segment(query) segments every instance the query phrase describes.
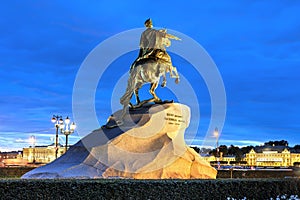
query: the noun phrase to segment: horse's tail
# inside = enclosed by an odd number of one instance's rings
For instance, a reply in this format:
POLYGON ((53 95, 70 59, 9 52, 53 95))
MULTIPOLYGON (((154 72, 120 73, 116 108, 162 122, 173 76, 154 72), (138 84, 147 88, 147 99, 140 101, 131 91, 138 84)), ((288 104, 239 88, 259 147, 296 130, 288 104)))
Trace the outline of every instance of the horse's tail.
POLYGON ((135 74, 133 70, 132 71, 130 74, 127 85, 126 91, 124 95, 120 98, 120 102, 123 106, 127 106, 129 104, 130 100, 132 97, 134 90, 134 84, 136 72, 135 74))

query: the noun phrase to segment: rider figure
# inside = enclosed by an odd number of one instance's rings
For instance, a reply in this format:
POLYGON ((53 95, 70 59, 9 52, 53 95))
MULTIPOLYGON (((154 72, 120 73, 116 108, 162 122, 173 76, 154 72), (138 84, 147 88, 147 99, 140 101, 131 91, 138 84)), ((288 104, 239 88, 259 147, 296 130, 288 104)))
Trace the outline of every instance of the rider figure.
POLYGON ((159 30, 153 29, 153 26, 152 21, 150 18, 145 21, 144 26, 145 24, 146 29, 142 34, 140 40, 140 49, 138 58, 135 60, 131 66, 130 71, 132 70, 137 62, 142 59, 151 57, 159 59, 156 55, 157 55, 157 52, 163 52, 166 56, 170 57, 167 53, 165 47, 162 43, 162 39, 165 38, 180 40, 179 38, 170 34, 167 34, 165 29, 159 30))

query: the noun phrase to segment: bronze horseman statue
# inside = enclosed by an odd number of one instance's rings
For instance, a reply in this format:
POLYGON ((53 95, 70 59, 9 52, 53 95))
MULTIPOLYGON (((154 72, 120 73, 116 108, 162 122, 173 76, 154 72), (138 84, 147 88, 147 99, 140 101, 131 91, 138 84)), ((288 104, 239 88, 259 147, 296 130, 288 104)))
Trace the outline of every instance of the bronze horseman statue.
POLYGON ((159 103, 163 101, 155 94, 155 89, 157 88, 161 75, 163 79, 161 86, 164 87, 166 86, 166 73, 169 72, 171 77, 176 78, 174 82, 179 83, 179 76, 176 67, 172 66, 171 58, 166 51, 166 47, 169 47, 171 44, 170 39, 180 40, 181 39, 173 35, 167 33, 166 29, 159 30, 153 29, 153 25, 151 19, 147 19, 144 24, 145 24, 146 30, 142 34, 140 40, 140 50, 138 58, 134 61, 130 68, 129 78, 126 91, 124 95, 120 98, 120 102, 123 106, 123 117, 127 109, 128 104, 131 108, 136 108, 141 106, 146 103, 151 102, 159 103), (150 94, 154 97, 152 98, 141 102, 138 93, 139 89, 146 83, 151 83, 150 90, 150 94), (136 105, 132 105, 130 101, 134 93, 136 96, 136 105))

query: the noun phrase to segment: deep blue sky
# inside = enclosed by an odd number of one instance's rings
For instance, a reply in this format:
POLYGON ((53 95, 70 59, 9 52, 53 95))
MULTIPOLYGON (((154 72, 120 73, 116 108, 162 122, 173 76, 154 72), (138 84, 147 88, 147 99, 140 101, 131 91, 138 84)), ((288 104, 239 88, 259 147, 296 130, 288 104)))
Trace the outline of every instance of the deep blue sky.
MULTIPOLYGON (((291 145, 300 144, 300 92, 299 88, 300 82, 300 2, 296 1, 194 1, 183 2, 167 1, 118 1, 107 1, 103 3, 96 1, 12 1, 2 2, 0 9, 0 114, 0 151, 11 149, 20 149, 28 145, 28 138, 32 135, 37 136, 37 145, 50 144, 55 131, 50 121, 53 114, 72 117, 72 96, 73 86, 77 72, 86 56, 99 44, 107 38, 126 30, 143 27, 143 22, 150 16, 153 20, 155 26, 169 28, 183 33, 200 43, 217 65, 224 82, 227 98, 227 112, 225 124, 220 139, 220 144, 255 145, 271 140, 287 140, 291 145)), ((97 89, 96 98, 99 122, 103 124, 111 111, 101 104, 101 99, 105 99, 106 90, 111 90, 109 83, 106 87, 97 89)), ((134 52, 114 62, 110 69, 121 68, 123 72, 127 70, 138 52, 134 52)), ((200 96, 203 105, 209 105, 209 95, 204 89, 199 89, 200 96)), ((204 130, 209 121, 209 106, 203 106, 203 123, 204 130)), ((193 144, 201 145, 203 135, 200 130, 193 144)), ((194 78, 192 72, 185 76, 195 82, 202 82, 194 78)), ((79 138, 76 133, 69 138, 74 144, 79 138)), ((173 61, 179 64, 185 63, 176 57, 173 61)), ((184 69, 177 65, 179 71, 184 69)))

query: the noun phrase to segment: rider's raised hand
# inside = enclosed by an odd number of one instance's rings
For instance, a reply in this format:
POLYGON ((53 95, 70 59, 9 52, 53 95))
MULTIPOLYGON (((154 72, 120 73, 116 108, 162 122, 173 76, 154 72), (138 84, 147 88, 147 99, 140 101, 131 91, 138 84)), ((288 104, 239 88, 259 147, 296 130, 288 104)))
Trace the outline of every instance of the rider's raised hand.
POLYGON ((181 41, 181 38, 175 36, 175 38, 173 39, 181 41))

